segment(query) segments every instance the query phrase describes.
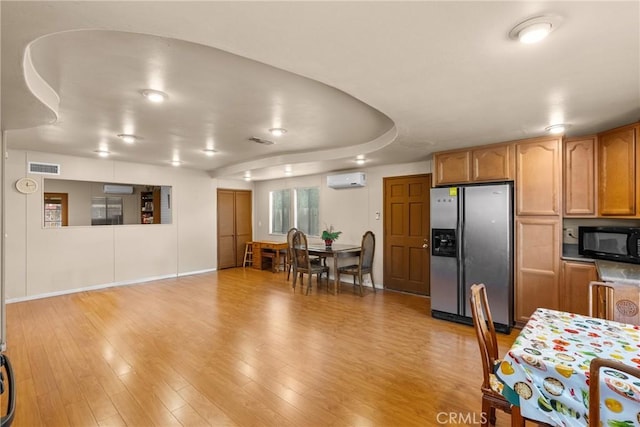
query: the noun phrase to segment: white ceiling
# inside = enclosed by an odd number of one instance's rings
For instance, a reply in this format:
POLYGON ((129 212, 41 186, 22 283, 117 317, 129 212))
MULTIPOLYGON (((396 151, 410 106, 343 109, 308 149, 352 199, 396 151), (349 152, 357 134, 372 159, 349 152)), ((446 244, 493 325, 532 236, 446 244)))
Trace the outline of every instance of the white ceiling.
POLYGON ((434 151, 545 135, 545 126, 563 122, 571 124, 567 136, 588 134, 640 120, 640 2, 427 1, 423 2, 22 2, 1 1, 2 121, 10 148, 93 157, 101 147, 111 152, 110 159, 164 165, 174 158, 182 160, 181 167, 207 170, 212 176, 240 178, 249 170, 254 180, 281 178, 287 166, 294 175, 356 169, 355 155, 366 156, 365 167, 424 160, 434 151), (523 20, 540 15, 559 16, 559 24, 544 42, 525 46, 507 37, 510 30, 523 20), (162 105, 148 104, 139 93, 148 87, 168 92, 170 98, 162 105), (134 133, 141 138, 129 146, 115 136, 121 133, 134 133), (289 129, 283 137, 275 138, 266 131, 274 126, 289 129), (276 142, 266 147, 248 141, 253 136, 276 142), (213 146, 218 152, 210 158, 201 150, 213 146))

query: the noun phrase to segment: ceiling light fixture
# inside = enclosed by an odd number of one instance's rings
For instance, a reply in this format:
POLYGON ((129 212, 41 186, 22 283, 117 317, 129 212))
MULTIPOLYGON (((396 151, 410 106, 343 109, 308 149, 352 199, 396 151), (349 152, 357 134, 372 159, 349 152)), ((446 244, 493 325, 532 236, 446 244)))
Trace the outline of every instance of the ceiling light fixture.
POLYGON ((150 89, 146 89, 142 91, 142 95, 148 100, 151 102, 156 103, 160 103, 168 99, 168 95, 165 93, 161 91, 150 89))
POLYGON ((102 149, 101 149, 93 151, 96 153, 101 157, 107 157, 111 154, 110 153, 109 151, 102 149))
POLYGON ((214 155, 217 151, 215 149, 211 148, 206 148, 202 151, 208 156, 214 156, 214 155))
POLYGON ((570 126, 571 125, 565 124, 556 124, 548 126, 544 129, 551 134, 561 134, 565 132, 570 126))
POLYGON ((531 44, 536 43, 544 39, 553 31, 557 28, 561 20, 559 16, 538 16, 524 21, 514 27, 509 33, 509 37, 514 40, 518 40, 524 44, 531 44))
POLYGON ((171 161, 171 164, 176 167, 181 165, 183 163, 180 160, 176 159, 175 159, 171 161))
POLYGON ((357 160, 356 158, 356 163, 359 165, 364 165, 366 161, 364 158, 358 158, 357 160))
POLYGON ((274 136, 281 136, 287 132, 287 130, 283 128, 272 128, 268 131, 274 136))
POLYGON ((136 135, 130 134, 118 134, 117 136, 123 140, 123 142, 130 144, 134 143, 138 138, 136 135))

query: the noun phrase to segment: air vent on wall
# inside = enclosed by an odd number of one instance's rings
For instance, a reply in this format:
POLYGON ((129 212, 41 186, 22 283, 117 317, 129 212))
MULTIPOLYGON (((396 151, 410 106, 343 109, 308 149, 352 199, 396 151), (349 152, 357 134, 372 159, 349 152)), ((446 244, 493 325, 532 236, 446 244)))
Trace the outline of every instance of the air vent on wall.
POLYGON ((60 175, 60 165, 58 164, 47 163, 37 162, 28 162, 28 167, 29 173, 34 174, 56 175, 60 175))
POLYGON ((271 141, 256 137, 252 137, 248 140, 261 144, 266 145, 273 145, 274 143, 275 142, 271 141))

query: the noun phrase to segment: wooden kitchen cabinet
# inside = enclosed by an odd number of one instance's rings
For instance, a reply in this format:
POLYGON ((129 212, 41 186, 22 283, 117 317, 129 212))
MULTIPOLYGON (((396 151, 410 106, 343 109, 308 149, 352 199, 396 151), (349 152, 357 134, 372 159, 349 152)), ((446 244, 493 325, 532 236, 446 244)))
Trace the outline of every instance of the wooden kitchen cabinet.
POLYGON ((567 312, 588 315, 589 311, 589 282, 598 280, 597 270, 595 264, 587 262, 562 261, 563 278, 560 295, 560 309, 567 312))
POLYGON ((598 173, 599 193, 598 197, 599 215, 604 216, 633 216, 637 215, 636 204, 637 191, 636 172, 637 167, 636 150, 636 143, 638 128, 637 124, 611 130, 598 135, 598 173))
POLYGON ((453 152, 444 152, 434 154, 435 182, 435 186, 466 183, 470 182, 471 158, 471 151, 455 151, 453 152))
POLYGON ((524 140, 516 143, 516 215, 531 215, 535 216, 546 215, 560 215, 561 197, 561 140, 557 138, 537 138, 529 140, 524 140))
POLYGON ((516 259, 515 274, 515 321, 519 324, 524 324, 535 310, 540 307, 559 310, 560 247, 562 225, 560 217, 546 217, 516 217, 516 240, 515 255, 516 259))
POLYGON ((503 144, 505 145, 490 146, 483 148, 474 149, 472 152, 472 179, 474 182, 503 181, 509 180, 513 178, 512 170, 513 165, 512 145, 503 144))
POLYGON ((435 186, 498 181, 505 181, 513 179, 513 148, 511 144, 495 144, 497 145, 482 146, 467 150, 458 150, 438 153, 434 153, 435 186))
POLYGON ((587 137, 567 139, 564 145, 564 216, 587 217, 592 217, 596 215, 596 192, 595 185, 596 181, 595 177, 596 169, 596 136, 589 136, 587 137))

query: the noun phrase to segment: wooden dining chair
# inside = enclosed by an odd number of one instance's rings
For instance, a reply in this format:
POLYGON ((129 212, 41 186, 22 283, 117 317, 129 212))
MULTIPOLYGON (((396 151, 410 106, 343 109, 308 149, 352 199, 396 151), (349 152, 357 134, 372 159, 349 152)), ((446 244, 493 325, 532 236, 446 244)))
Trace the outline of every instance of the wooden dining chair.
MULTIPOLYGON (((501 361, 498 357, 498 349, 496 332, 489 307, 485 285, 483 284, 475 284, 471 286, 471 293, 470 300, 473 322, 479 346, 483 369, 483 382, 481 387, 482 395, 482 411, 485 415, 483 419, 482 427, 486 427, 489 425, 495 425, 496 418, 495 409, 499 409, 507 413, 512 414, 512 406, 495 386, 499 381, 495 376, 494 371, 499 365, 501 361)), ((517 411, 517 415, 520 421, 522 420, 517 411)))
POLYGON ((287 271, 287 280, 289 280, 291 272, 293 268, 293 260, 294 256, 293 247, 293 235, 299 230, 293 226, 287 233, 287 254, 285 263, 285 267, 287 271))
MULTIPOLYGON (((293 260, 295 255, 293 249, 293 236, 298 229, 293 226, 287 233, 287 250, 285 262, 285 269, 287 272, 287 280, 291 279, 290 278, 290 274, 293 269, 293 260)), ((317 257, 311 256, 311 264, 317 264, 324 263, 326 266, 326 259, 322 257, 317 257)))
POLYGON ((306 296, 310 293, 312 285, 312 276, 315 274, 317 278, 318 287, 320 284, 322 275, 326 273, 327 290, 329 286, 329 267, 320 263, 313 263, 309 255, 307 237, 303 232, 298 230, 294 233, 292 239, 293 255, 293 289, 295 293, 296 282, 299 274, 300 276, 303 287, 304 280, 303 275, 308 274, 308 283, 306 291, 306 296))
POLYGON ((601 318, 629 324, 640 325, 640 287, 636 285, 610 282, 605 282, 593 281, 589 283, 589 316, 601 318))
POLYGON ((370 276, 372 288, 375 294, 376 290, 372 271, 372 267, 375 251, 375 236, 373 232, 368 231, 362 236, 361 250, 358 264, 343 266, 339 267, 337 271, 337 286, 340 287, 340 275, 345 274, 353 276, 353 281, 354 291, 355 293, 356 281, 356 277, 358 282, 360 295, 364 297, 363 276, 367 274, 370 276))
POLYGON ((604 367, 614 369, 635 378, 640 382, 640 369, 636 367, 628 365, 616 360, 600 358, 595 358, 590 361, 589 372, 589 427, 601 427, 600 412, 601 403, 600 398, 600 388, 601 384, 600 377, 600 368, 604 367))

